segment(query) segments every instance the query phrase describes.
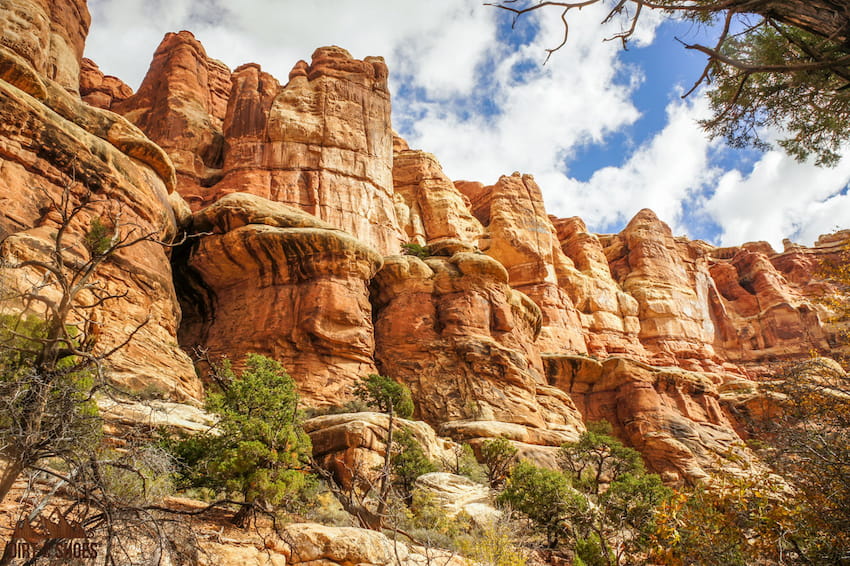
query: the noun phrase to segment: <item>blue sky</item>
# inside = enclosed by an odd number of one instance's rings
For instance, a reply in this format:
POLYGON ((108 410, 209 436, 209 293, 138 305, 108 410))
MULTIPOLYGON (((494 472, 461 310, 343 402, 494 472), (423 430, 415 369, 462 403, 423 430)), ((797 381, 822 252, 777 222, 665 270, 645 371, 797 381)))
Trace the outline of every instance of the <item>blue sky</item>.
POLYGON ((618 232, 640 208, 650 207, 678 233, 724 246, 765 239, 780 250, 783 237, 809 245, 819 234, 850 226, 850 156, 831 170, 798 163, 778 152, 735 151, 705 137, 695 121, 708 115, 705 97, 699 92, 681 99, 702 71, 703 56, 685 50, 673 37, 694 41, 710 31, 646 16, 626 52, 615 42, 602 41, 620 28, 599 26, 605 14, 602 5, 571 13, 570 42, 543 66, 546 48, 559 44, 562 32, 557 12, 542 11, 522 17, 511 30, 511 16, 474 0, 318 0, 242 0, 238 5, 220 0, 89 0, 92 22, 86 53, 105 71, 137 87, 162 36, 169 31, 190 30, 203 42, 209 55, 233 67, 252 60, 282 80, 297 60, 308 59, 315 47, 336 43, 358 56, 383 55, 390 67, 394 126, 412 146, 435 154, 450 177, 492 183, 501 175, 519 171, 533 174, 543 190, 548 212, 557 216, 581 216, 593 231, 618 232))

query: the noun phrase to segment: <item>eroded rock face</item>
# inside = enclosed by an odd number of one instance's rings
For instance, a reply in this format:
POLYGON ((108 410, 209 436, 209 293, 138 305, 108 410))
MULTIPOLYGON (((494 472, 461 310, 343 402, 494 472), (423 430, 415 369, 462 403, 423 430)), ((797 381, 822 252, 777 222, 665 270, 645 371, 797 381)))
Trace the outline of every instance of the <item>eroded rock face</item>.
POLYGON ((625 358, 610 358, 602 362, 580 356, 548 356, 544 358, 549 382, 570 394, 586 421, 608 421, 614 427, 615 433, 641 452, 646 462, 668 482, 695 482, 709 478, 712 470, 740 468, 742 464, 753 460, 719 403, 718 384, 711 375, 671 368, 657 368, 625 358))
POLYGON ((375 310, 376 358, 380 371, 406 383, 414 393, 420 417, 457 437, 467 439, 479 436, 499 436, 498 423, 512 423, 516 439, 538 444, 557 444, 577 437, 583 426, 568 397, 548 386, 543 379, 540 355, 534 341, 541 327, 541 311, 527 296, 509 287, 506 269, 491 257, 479 253, 459 252, 449 257, 434 257, 423 260, 410 256, 389 256, 373 281, 373 301, 375 310))
POLYGON ((727 359, 734 361, 762 360, 769 357, 785 357, 805 354, 812 350, 827 351, 830 346, 816 305, 809 301, 806 295, 823 295, 824 283, 817 281, 816 272, 820 264, 818 254, 799 247, 778 255, 771 249, 746 244, 740 248, 724 250, 724 255, 734 254, 729 260, 716 262, 710 270, 719 291, 718 318, 724 323, 718 338, 727 359))
POLYGON ((190 32, 168 33, 155 52, 150 69, 135 95, 112 104, 111 109, 123 115, 143 130, 146 134, 166 151, 173 162, 178 176, 178 191, 193 203, 203 198, 202 188, 220 178, 225 144, 222 129, 231 88, 231 72, 224 64, 208 57, 203 47, 190 32))
POLYGON ((353 59, 347 51, 338 47, 323 47, 314 52, 311 64, 301 61, 295 65, 285 86, 254 63, 244 65, 231 72, 220 63, 207 57, 201 45, 187 32, 167 35, 158 49, 148 75, 135 96, 114 106, 169 152, 181 177, 179 189, 196 211, 231 192, 246 192, 302 209, 351 234, 383 254, 397 253, 403 237, 396 220, 392 186, 392 135, 386 65, 381 57, 368 57, 362 61, 353 59))
POLYGON ((416 479, 416 487, 424 492, 429 494, 445 513, 450 517, 454 517, 463 512, 467 515, 479 526, 495 523, 503 514, 492 505, 492 498, 489 488, 482 484, 477 483, 466 477, 444 472, 432 472, 421 476, 416 479))
POLYGON ((493 187, 481 187, 475 184, 462 183, 458 186, 471 202, 473 212, 486 228, 488 239, 481 243, 481 250, 498 261, 508 270, 510 285, 530 297, 541 310, 542 325, 537 347, 544 352, 574 352, 583 353, 587 351, 578 314, 569 296, 560 285, 561 279, 568 271, 575 271, 572 263, 564 254, 558 241, 555 229, 545 211, 541 190, 530 175, 521 176, 517 173, 511 176, 503 176, 493 187))
MULTIPOLYGON (((365 412, 325 415, 306 420, 303 424, 304 430, 310 435, 314 458, 326 469, 332 472, 340 484, 348 486, 355 477, 360 481, 373 480, 383 464, 386 451, 387 432, 389 425, 389 418, 385 413, 365 412)), ((434 429, 424 422, 395 418, 394 423, 395 431, 402 429, 410 431, 422 447, 425 454, 432 462, 438 463, 451 458, 454 443, 436 435, 434 429)))
POLYGON ((328 565, 326 566, 359 564, 378 566, 428 564, 432 562, 447 566, 471 566, 468 561, 453 553, 432 548, 429 549, 392 540, 380 532, 348 527, 330 527, 318 524, 298 523, 287 527, 284 538, 289 544, 289 548, 287 564, 309 566, 328 565))
POLYGON ((132 89, 117 77, 103 74, 96 63, 84 57, 81 62, 79 85, 81 98, 90 105, 102 109, 111 110, 113 105, 122 102, 134 94, 132 89))
POLYGON ((233 193, 195 214, 193 220, 195 231, 206 234, 191 246, 186 257, 187 296, 187 319, 181 334, 181 342, 186 346, 203 345, 214 359, 226 355, 239 368, 247 353, 264 354, 280 361, 298 383, 301 396, 312 405, 335 404, 350 396, 353 382, 376 370, 373 360, 374 343, 368 282, 382 263, 380 255, 351 236, 299 210, 252 195, 233 193))
POLYGON ((589 354, 602 357, 618 354, 626 354, 637 359, 646 359, 648 355, 638 337, 640 330, 639 305, 636 299, 627 293, 614 281, 606 255, 599 237, 589 233, 583 221, 578 216, 566 219, 554 219, 553 223, 563 252, 573 263, 575 269, 563 269, 561 275, 561 284, 570 296, 578 312, 589 354))
POLYGON ((444 174, 439 163, 433 155, 417 150, 411 150, 405 145, 393 154, 393 177, 397 215, 400 225, 405 233, 407 242, 436 247, 443 243, 465 244, 470 250, 477 248, 479 238, 484 230, 480 223, 469 211, 469 201, 444 174))
POLYGON ((716 331, 710 303, 715 291, 706 259, 697 245, 674 237, 668 226, 659 220, 652 211, 644 209, 635 216, 622 233, 612 238, 605 247, 612 274, 626 292, 637 301, 640 324, 639 340, 651 354, 651 362, 658 365, 672 365, 694 370, 720 370, 719 362, 713 346, 716 331))
POLYGON ((85 0, 1 0, 0 6, 0 76, 28 92, 30 91, 21 84, 32 81, 32 76, 22 82, 21 75, 32 75, 53 81, 61 87, 73 93, 78 93, 80 67, 84 46, 90 23, 90 17, 85 0), (19 75, 19 80, 13 80, 13 75, 19 75))
MULTIPOLYGON (((170 240, 176 233, 175 219, 167 199, 174 186, 174 172, 167 155, 122 117, 84 104, 76 93, 83 40, 89 25, 84 2, 15 2, 3 5, 3 40, 0 56, 0 201, 4 205, 0 223, 3 259, 13 265, 30 258, 45 258, 60 220, 56 209, 63 193, 68 193, 72 207, 91 190, 93 202, 68 229, 69 254, 85 259, 87 253, 79 243, 94 217, 119 218, 126 231, 133 230, 133 236, 149 235, 154 240, 170 240)), ((176 333, 180 318, 166 252, 160 244, 144 240, 117 253, 103 265, 98 275, 108 291, 118 296, 93 314, 102 327, 95 350, 102 352, 120 344, 135 332, 132 340, 109 359, 110 376, 116 383, 134 390, 153 389, 181 400, 199 400, 203 394, 189 359, 176 345, 176 333)), ((2 274, 4 289, 29 289, 39 276, 30 270, 11 267, 2 274)))

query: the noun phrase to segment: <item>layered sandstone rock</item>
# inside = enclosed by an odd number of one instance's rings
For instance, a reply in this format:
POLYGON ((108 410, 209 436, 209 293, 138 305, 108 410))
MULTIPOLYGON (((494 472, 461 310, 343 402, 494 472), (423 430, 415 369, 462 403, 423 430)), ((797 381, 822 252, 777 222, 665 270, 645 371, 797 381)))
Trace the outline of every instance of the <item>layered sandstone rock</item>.
POLYGON ((646 462, 668 482, 695 482, 709 478, 712 470, 740 468, 755 458, 746 450, 732 423, 721 408, 717 381, 711 375, 672 368, 657 368, 626 358, 610 358, 602 362, 582 356, 545 356, 548 381, 571 395, 586 421, 608 421, 614 428, 615 433, 641 452, 646 462))
POLYGON ((403 237, 396 221, 392 184, 392 135, 386 65, 381 57, 368 57, 362 61, 353 59, 347 51, 337 47, 323 47, 314 52, 311 64, 301 61, 295 65, 285 86, 254 63, 241 66, 232 73, 219 62, 212 60, 189 32, 167 35, 158 49, 148 74, 136 95, 114 106, 169 152, 181 177, 179 189, 196 211, 230 192, 246 192, 302 209, 351 234, 382 253, 397 253, 403 237))
POLYGON ((85 0, 0 0, 0 77, 17 85, 25 91, 30 91, 19 83, 31 82, 38 77, 53 81, 61 87, 73 93, 78 93, 80 67, 84 46, 90 23, 90 17, 85 0))
MULTIPOLYGON (((765 253, 758 251, 752 251, 746 246, 736 252, 730 260, 716 263, 710 269, 720 294, 719 300, 722 316, 718 317, 723 324, 718 340, 728 360, 749 361, 774 356, 783 356, 804 354, 812 349, 828 349, 826 336, 814 306, 790 286, 765 253)), ((789 265, 790 273, 799 266, 789 265)))
POLYGON ((470 566, 469 562, 454 553, 432 548, 426 548, 390 539, 381 532, 347 527, 330 527, 318 524, 300 523, 286 527, 283 539, 288 543, 287 564, 309 566, 353 565, 358 564, 374 566, 413 565, 437 563, 446 566, 470 566))
POLYGON ((220 194, 236 190, 249 192, 302 208, 334 226, 347 231, 384 254, 397 252, 401 240, 392 197, 392 132, 390 122, 390 99, 386 84, 388 71, 381 57, 367 57, 364 61, 355 60, 343 48, 325 47, 315 51, 310 64, 299 62, 293 69, 286 85, 271 92, 267 81, 257 66, 246 66, 234 75, 234 89, 225 123, 225 135, 231 148, 225 158, 225 176, 215 189, 220 194))
POLYGON ((408 242, 437 247, 442 243, 464 243, 471 249, 476 248, 483 229, 480 223, 469 211, 469 201, 444 174, 439 163, 433 155, 421 151, 407 149, 406 144, 393 154, 393 178, 397 217, 408 242))
POLYGON ((502 516, 502 512, 493 506, 492 496, 489 488, 466 477, 444 472, 432 472, 421 476, 415 481, 416 488, 430 495, 435 503, 445 512, 448 517, 455 517, 462 513, 469 517, 476 525, 481 526, 494 523, 502 516))
MULTIPOLYGON (((319 416, 306 420, 302 425, 311 438, 314 458, 326 469, 332 472, 337 480, 343 485, 349 485, 355 477, 361 481, 374 479, 378 470, 382 467, 386 452, 386 443, 389 418, 386 414, 371 412, 360 412, 319 416)), ((435 462, 449 461, 455 443, 437 436, 433 428, 423 422, 396 418, 394 424, 396 433, 399 429, 407 429, 419 443, 428 459, 435 462)))
POLYGON ((562 251, 554 228, 545 210, 540 189, 531 176, 515 174, 511 176, 503 176, 492 188, 470 183, 459 183, 458 187, 470 200, 472 211, 486 227, 487 237, 481 244, 481 250, 504 265, 508 272, 510 285, 530 297, 541 310, 542 328, 538 343, 539 350, 547 352, 574 352, 583 353, 587 351, 578 314, 569 296, 560 285, 560 279, 575 268, 562 251))
MULTIPOLYGON (((174 189, 174 173, 169 158, 135 127, 119 116, 84 104, 76 94, 83 39, 89 25, 84 2, 17 2, 5 6, 3 42, 0 54, 0 186, 2 254, 9 267, 1 273, 5 289, 29 290, 40 275, 14 266, 30 258, 45 259, 57 230, 62 196, 69 196, 69 206, 76 206, 91 192, 92 201, 67 229, 68 254, 84 261, 88 255, 79 241, 94 217, 102 217, 107 224, 118 222, 127 238, 151 237, 120 251, 103 264, 97 276, 107 293, 116 295, 92 315, 102 328, 96 348, 100 353, 132 339, 109 359, 112 380, 133 390, 155 389, 178 399, 197 400, 203 395, 189 358, 178 348, 175 338, 180 318, 166 252, 156 240, 170 240, 177 230, 167 194, 174 189)), ((55 295, 59 290, 48 288, 43 292, 55 295)), ((85 293, 79 299, 91 300, 85 293)))
POLYGON ((150 69, 136 94, 123 101, 116 101, 110 108, 122 114, 139 127, 168 153, 175 166, 179 182, 178 189, 191 203, 202 199, 203 188, 220 179, 225 142, 222 129, 231 88, 231 71, 222 63, 208 57, 203 47, 189 31, 167 34, 154 54, 150 69))
POLYGON ((132 89, 117 77, 103 74, 96 63, 84 57, 81 63, 79 86, 80 94, 84 102, 92 106, 108 110, 112 109, 113 105, 121 102, 133 95, 132 89))
POLYGON ((610 264, 612 274, 626 292, 637 300, 640 325, 639 339, 652 356, 652 363, 682 367, 687 369, 721 371, 714 347, 716 329, 711 310, 711 302, 716 293, 704 252, 697 243, 674 237, 669 227, 650 210, 644 209, 633 218, 621 234, 609 238, 605 245, 605 252, 610 264))
POLYGON ((184 282, 183 294, 187 318, 181 333, 181 342, 187 346, 202 345, 215 358, 227 355, 238 368, 247 353, 264 354, 281 361, 298 383, 304 401, 314 405, 336 404, 350 396, 353 383, 376 370, 373 360, 374 342, 368 282, 382 263, 380 255, 351 236, 299 210, 252 195, 234 193, 193 215, 194 230, 204 235, 192 243, 181 263, 184 282))
POLYGON ((540 355, 534 341, 540 330, 542 317, 539 309, 528 297, 508 286, 508 273, 499 262, 481 253, 459 252, 449 257, 431 257, 424 260, 411 256, 389 256, 373 281, 373 299, 375 311, 376 359, 382 372, 406 383, 412 389, 420 417, 461 439, 499 436, 508 432, 501 425, 511 429, 508 437, 536 444, 558 444, 576 438, 584 428, 568 396, 548 386, 543 378, 540 355))
POLYGON ((566 219, 553 219, 563 253, 572 261, 575 268, 562 270, 561 284, 570 296, 579 314, 589 354, 602 357, 615 354, 625 354, 644 360, 648 355, 638 338, 640 330, 639 307, 637 300, 623 290, 614 280, 601 241, 597 235, 589 233, 583 221, 578 216, 566 219))

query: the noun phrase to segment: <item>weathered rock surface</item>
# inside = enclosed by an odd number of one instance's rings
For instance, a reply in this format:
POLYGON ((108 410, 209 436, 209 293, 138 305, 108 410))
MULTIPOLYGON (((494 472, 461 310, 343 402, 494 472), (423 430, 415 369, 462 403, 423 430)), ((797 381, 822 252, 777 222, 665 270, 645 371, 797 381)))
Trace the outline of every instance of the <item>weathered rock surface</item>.
POLYGON ((715 293, 706 258, 697 244, 673 237, 669 227, 658 219, 653 212, 645 209, 636 215, 622 233, 606 242, 605 251, 611 266, 611 272, 623 289, 637 301, 640 324, 639 340, 652 355, 651 362, 660 365, 671 365, 696 370, 718 370, 719 366, 714 347, 715 325, 710 306, 711 295, 715 293))
POLYGON ((483 233, 483 228, 478 220, 469 212, 469 201, 444 174, 439 163, 433 155, 417 150, 410 150, 406 145, 393 154, 393 178, 397 215, 400 225, 405 233, 407 242, 436 247, 441 243, 465 244, 471 248, 477 248, 479 238, 483 233))
POLYGON ((575 269, 563 269, 559 280, 560 284, 569 295, 579 315, 588 353, 600 357, 611 355, 626 354, 637 359, 645 359, 648 355, 638 337, 640 331, 639 306, 637 300, 622 289, 612 276, 608 260, 599 237, 589 233, 583 221, 578 216, 566 219, 553 219, 561 249, 572 262, 575 269))
POLYGON ((373 359, 374 340, 368 282, 383 261, 377 253, 354 238, 297 209, 252 195, 233 193, 195 214, 193 220, 195 228, 204 234, 186 250, 183 294, 187 320, 181 330, 181 342, 186 346, 201 345, 208 349, 211 357, 228 356, 238 369, 247 353, 264 354, 281 361, 299 385, 300 393, 307 403, 318 405, 335 404, 350 396, 352 385, 363 376, 376 371, 373 359))
POLYGON ((450 517, 454 517, 463 512, 476 524, 482 526, 496 521, 503 513, 492 505, 492 500, 489 488, 484 485, 474 482, 466 477, 444 472, 432 472, 421 476, 415 481, 416 488, 431 496, 436 504, 450 517))
POLYGON ((719 402, 718 384, 711 375, 672 368, 657 368, 625 358, 610 358, 602 362, 584 356, 545 356, 548 379, 552 384, 569 393, 586 421, 609 421, 617 434, 642 453, 648 464, 668 482, 694 482, 708 478, 712 470, 735 468, 752 459, 719 402))
POLYGON ((474 214, 486 227, 488 240, 481 242, 481 250, 498 261, 507 269, 510 285, 530 297, 541 310, 542 322, 538 345, 540 352, 586 352, 586 346, 577 312, 569 296, 558 282, 567 271, 574 270, 572 263, 563 253, 554 227, 545 211, 541 190, 530 175, 521 176, 516 172, 513 176, 503 176, 493 187, 479 187, 474 184, 460 183, 458 187, 470 200, 474 214))
POLYGON ((395 377, 410 386, 418 403, 417 415, 435 426, 451 422, 453 435, 465 438, 464 429, 480 431, 476 421, 495 421, 514 424, 523 430, 534 429, 526 435, 534 443, 558 443, 576 438, 583 427, 569 398, 547 385, 543 377, 540 355, 534 343, 541 326, 541 311, 528 297, 508 286, 508 273, 499 262, 481 253, 459 252, 449 257, 432 257, 424 260, 411 256, 390 256, 374 278, 372 298, 375 310, 376 357, 381 372, 395 377))
POLYGON ((84 57, 81 62, 79 85, 80 95, 85 102, 92 106, 108 110, 112 109, 113 104, 120 103, 133 95, 132 89, 117 77, 103 74, 96 63, 84 57))
POLYGON ((90 23, 90 17, 85 0, 1 0, 0 7, 0 77, 17 85, 28 93, 28 89, 18 83, 36 83, 39 78, 46 79, 73 93, 78 93, 80 67, 84 46, 90 23))
POLYGON ((317 524, 301 523, 287 527, 285 537, 291 550, 288 557, 288 564, 310 566, 356 565, 385 566, 398 564, 407 565, 423 565, 437 563, 447 566, 469 566, 469 562, 451 552, 409 545, 399 540, 392 540, 380 532, 347 527, 329 527, 317 524))
MULTIPOLYGON (((389 418, 386 414, 371 412, 358 412, 327 415, 310 418, 303 423, 304 428, 311 438, 314 458, 335 475, 342 484, 349 485, 353 478, 372 478, 383 463, 386 452, 386 443, 389 418)), ((395 418, 395 431, 403 428, 409 430, 421 445, 427 457, 434 463, 449 459, 454 443, 437 436, 433 428, 424 422, 395 418)))
MULTIPOLYGON (((168 240, 176 234, 175 219, 167 199, 174 186, 174 172, 167 155, 124 118, 83 103, 76 93, 83 42, 88 26, 88 13, 83 2, 18 2, 4 5, 3 43, 0 51, 0 185, 2 256, 9 266, 0 274, 5 289, 30 289, 39 275, 13 266, 29 258, 44 258, 59 222, 56 206, 65 191, 74 206, 90 190, 95 200, 68 230, 69 255, 86 258, 80 239, 94 217, 115 218, 135 237, 149 234, 152 240, 168 240)), ((108 290, 118 296, 93 314, 102 328, 96 348, 103 353, 135 334, 130 343, 110 358, 111 378, 117 383, 135 390, 153 388, 183 400, 201 399, 202 391, 189 358, 177 347, 176 334, 180 318, 166 252, 159 243, 144 240, 119 252, 102 266, 98 276, 108 290)))
POLYGON ((155 52, 151 66, 137 93, 111 105, 111 109, 125 116, 165 150, 174 163, 178 177, 178 191, 191 202, 197 203, 202 197, 202 188, 221 178, 225 143, 222 130, 231 88, 231 72, 223 63, 207 57, 205 50, 189 31, 167 34, 155 52))
POLYGON ((299 208, 351 234, 382 253, 396 253, 403 238, 396 219, 392 185, 392 135, 386 65, 379 56, 356 61, 341 47, 323 47, 314 52, 311 63, 297 62, 284 86, 254 63, 244 65, 231 72, 220 63, 207 57, 202 47, 188 31, 167 35, 158 49, 148 75, 136 95, 114 106, 170 153, 179 174, 179 190, 196 210, 231 192, 247 192, 299 208))

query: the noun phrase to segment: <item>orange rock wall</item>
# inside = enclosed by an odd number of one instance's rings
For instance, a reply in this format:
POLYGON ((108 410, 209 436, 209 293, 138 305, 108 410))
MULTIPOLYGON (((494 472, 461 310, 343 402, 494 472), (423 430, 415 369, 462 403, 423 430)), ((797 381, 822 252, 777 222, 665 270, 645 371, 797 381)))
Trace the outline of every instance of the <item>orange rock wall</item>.
MULTIPOLYGON (((419 415, 444 434, 472 441, 505 435, 529 453, 578 437, 586 420, 605 419, 671 481, 694 481, 720 465, 739 439, 718 402, 720 389, 746 379, 757 363, 834 348, 838 330, 823 321, 828 313, 811 299, 830 290, 816 275, 820 258, 836 257, 848 234, 826 238, 810 249, 788 244, 781 254, 762 242, 721 249, 674 235, 651 211, 643 210, 618 234, 592 235, 580 218, 558 219, 547 215, 541 189, 530 175, 505 175, 492 184, 449 180, 435 156, 412 148, 392 132, 388 70, 380 56, 357 60, 340 47, 317 48, 309 62, 298 61, 284 83, 250 62, 232 71, 211 57, 189 31, 166 35, 137 94, 81 57, 89 20, 84 0, 0 0, 0 203, 0 234, 6 259, 26 257, 47 240, 55 224, 35 186, 55 195, 67 186, 80 194, 86 187, 127 209, 127 218, 166 240, 182 229, 191 239, 171 256, 151 242, 122 255, 103 274, 113 289, 130 289, 118 307, 102 312, 108 329, 103 347, 117 343, 142 320, 151 319, 114 362, 116 380, 138 390, 153 384, 180 398, 199 398, 202 390, 187 357, 177 346, 199 346, 238 363, 250 351, 279 358, 298 381, 305 401, 314 405, 340 404, 350 397, 352 384, 367 373, 381 372, 408 383, 415 394, 419 415), (423 258, 400 254, 404 243, 420 244, 423 258)), ((26 273, 4 270, 5 286, 26 284, 26 273)))
MULTIPOLYGON (((124 118, 82 103, 77 92, 81 56, 89 19, 84 2, 5 2, 0 11, 4 31, 0 45, 0 153, 0 254, 4 265, 0 277, 4 298, 16 290, 31 290, 42 277, 34 270, 14 266, 28 259, 40 259, 53 244, 59 220, 57 209, 64 193, 69 196, 69 206, 77 206, 90 190, 93 201, 68 229, 68 259, 88 257, 80 241, 94 217, 118 218, 131 238, 148 234, 152 240, 169 240, 177 234, 176 220, 167 198, 174 187, 174 172, 167 155, 124 118)), ((103 326, 94 349, 102 353, 122 343, 134 332, 133 339, 108 360, 110 379, 129 389, 159 391, 181 400, 200 401, 203 392, 190 361, 175 341, 180 318, 166 247, 152 241, 144 241, 120 251, 103 265, 95 277, 114 298, 93 312, 93 318, 103 326)), ((4 312, 22 310, 11 298, 0 306, 4 312)), ((56 297, 59 291, 50 284, 42 292, 56 297)), ((94 299, 81 295, 79 299, 90 302, 94 299)))

